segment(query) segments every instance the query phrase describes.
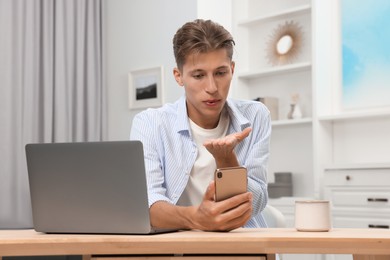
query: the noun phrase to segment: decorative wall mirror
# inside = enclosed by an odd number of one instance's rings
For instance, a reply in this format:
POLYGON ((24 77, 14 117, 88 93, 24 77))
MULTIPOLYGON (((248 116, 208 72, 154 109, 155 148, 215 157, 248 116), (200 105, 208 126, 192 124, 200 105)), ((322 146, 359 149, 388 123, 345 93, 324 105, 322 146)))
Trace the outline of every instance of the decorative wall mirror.
POLYGON ((302 49, 303 43, 303 32, 301 27, 297 22, 293 21, 287 21, 283 24, 280 24, 275 28, 271 34, 267 43, 266 55, 269 63, 273 65, 283 65, 291 63, 295 61, 298 57, 302 49))
POLYGON ((291 49, 293 47, 294 41, 293 43, 293 38, 289 35, 284 35, 277 41, 276 48, 278 54, 280 55, 284 55, 288 53, 291 49))

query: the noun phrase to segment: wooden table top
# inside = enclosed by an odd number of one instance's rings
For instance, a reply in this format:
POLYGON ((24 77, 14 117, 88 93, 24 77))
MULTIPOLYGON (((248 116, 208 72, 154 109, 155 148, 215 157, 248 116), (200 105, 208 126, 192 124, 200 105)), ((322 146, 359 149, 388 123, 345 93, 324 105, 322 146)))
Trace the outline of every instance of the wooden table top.
POLYGON ((33 230, 0 230, 0 256, 25 255, 66 255, 75 254, 79 255, 100 254, 271 254, 278 253, 329 254, 390 255, 390 230, 380 229, 333 229, 329 232, 299 232, 294 229, 282 228, 271 229, 263 228, 261 229, 239 229, 229 232, 182 231, 178 232, 153 235, 112 235, 50 234, 38 233, 33 230))

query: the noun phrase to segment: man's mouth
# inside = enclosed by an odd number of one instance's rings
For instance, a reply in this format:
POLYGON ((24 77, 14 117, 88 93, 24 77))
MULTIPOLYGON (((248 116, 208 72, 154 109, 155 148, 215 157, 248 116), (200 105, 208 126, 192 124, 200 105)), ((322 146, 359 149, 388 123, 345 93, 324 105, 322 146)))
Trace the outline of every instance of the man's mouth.
POLYGON ((213 106, 217 104, 220 100, 214 99, 210 100, 207 100, 205 101, 206 105, 211 106, 213 106))

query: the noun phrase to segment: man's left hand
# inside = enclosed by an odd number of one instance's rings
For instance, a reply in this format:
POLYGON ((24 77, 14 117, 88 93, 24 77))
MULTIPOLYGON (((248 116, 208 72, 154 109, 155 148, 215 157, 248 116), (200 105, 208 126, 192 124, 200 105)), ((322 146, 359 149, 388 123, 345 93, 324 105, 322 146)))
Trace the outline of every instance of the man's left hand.
POLYGON ((252 129, 250 128, 245 128, 242 132, 234 133, 218 139, 213 139, 205 141, 204 145, 208 151, 212 154, 216 161, 218 168, 225 167, 231 167, 238 166, 238 162, 236 156, 234 152, 234 148, 244 139, 249 135, 252 129))

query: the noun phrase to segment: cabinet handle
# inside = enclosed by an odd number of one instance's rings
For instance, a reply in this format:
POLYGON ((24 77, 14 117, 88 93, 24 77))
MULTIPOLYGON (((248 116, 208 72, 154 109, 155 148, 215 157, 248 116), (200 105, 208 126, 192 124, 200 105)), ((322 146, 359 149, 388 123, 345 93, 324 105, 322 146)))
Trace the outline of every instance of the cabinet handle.
POLYGON ((367 201, 370 202, 388 202, 388 199, 386 198, 367 198, 367 201))
POLYGON ((351 180, 351 177, 348 175, 346 175, 346 180, 349 181, 351 180))
POLYGON ((389 229, 389 225, 377 225, 369 224, 368 227, 371 228, 376 228, 385 229, 389 229))

